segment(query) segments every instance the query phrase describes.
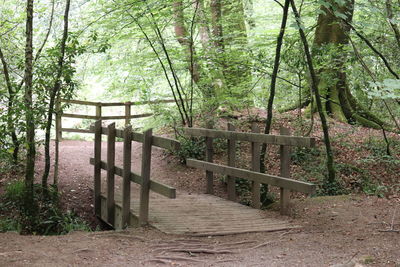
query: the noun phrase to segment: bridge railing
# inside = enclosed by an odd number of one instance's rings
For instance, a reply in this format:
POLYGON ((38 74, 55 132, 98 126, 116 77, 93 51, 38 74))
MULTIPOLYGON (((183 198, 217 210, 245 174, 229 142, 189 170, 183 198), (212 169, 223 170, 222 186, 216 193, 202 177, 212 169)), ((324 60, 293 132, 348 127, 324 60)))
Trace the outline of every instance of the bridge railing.
POLYGON ((102 128, 101 121, 97 121, 90 129, 95 133, 94 152, 94 158, 90 158, 90 164, 94 165, 94 200, 95 214, 100 218, 115 228, 124 228, 129 225, 144 225, 148 223, 149 209, 149 202, 150 190, 169 198, 176 198, 176 189, 150 179, 151 164, 151 156, 152 146, 155 146, 167 149, 179 149, 179 142, 172 139, 152 135, 152 128, 142 133, 132 132, 132 128, 129 124, 124 130, 115 129, 115 122, 107 126, 102 128), (131 182, 135 183, 140 185, 139 215, 136 222, 131 221, 132 219, 130 212, 131 194, 131 182), (131 171, 131 167, 132 141, 143 143, 142 150, 141 173, 138 174, 131 171), (123 139, 123 168, 115 166, 115 145, 116 137, 123 139), (118 205, 115 200, 115 175, 122 177, 122 204, 118 205), (102 135, 107 135, 107 161, 101 160, 102 140, 102 135), (101 189, 101 170, 107 170, 106 190, 106 194, 102 196, 101 189), (116 207, 119 211, 117 214, 116 207))
POLYGON ((132 106, 148 105, 155 104, 168 103, 172 103, 176 101, 170 99, 164 100, 145 101, 123 102, 94 102, 90 101, 74 100, 61 99, 57 101, 56 112, 57 110, 56 119, 56 138, 61 141, 62 137, 62 132, 89 133, 94 133, 89 129, 65 128, 62 125, 62 118, 88 119, 93 120, 125 120, 125 126, 130 124, 131 119, 149 117, 153 115, 152 113, 132 114, 132 106), (95 106, 96 110, 94 115, 67 113, 62 112, 62 108, 61 107, 62 103, 66 103, 70 104, 88 106, 95 106), (124 115, 119 115, 103 116, 103 107, 125 107, 124 115))
POLYGON ((290 178, 290 166, 291 162, 290 155, 291 146, 304 147, 311 147, 315 146, 315 139, 313 138, 290 136, 290 130, 282 127, 280 131, 280 135, 274 135, 260 134, 260 130, 254 122, 252 128, 252 133, 236 132, 235 128, 232 124, 228 124, 228 131, 202 128, 182 128, 187 135, 207 138, 206 141, 205 161, 193 159, 186 159, 187 166, 202 169, 206 171, 206 193, 213 194, 213 172, 227 175, 227 191, 229 200, 236 201, 236 178, 242 178, 252 181, 252 206, 255 208, 260 208, 260 184, 268 184, 274 186, 280 187, 280 208, 281 214, 287 214, 289 210, 290 194, 292 190, 309 194, 315 193, 316 187, 314 184, 296 180, 290 178), (267 144, 280 145, 280 176, 260 173, 260 145, 264 143, 267 144), (251 170, 236 168, 236 141, 246 141, 251 143, 251 170), (227 166, 219 164, 213 163, 213 138, 222 138, 228 140, 228 155, 227 166))

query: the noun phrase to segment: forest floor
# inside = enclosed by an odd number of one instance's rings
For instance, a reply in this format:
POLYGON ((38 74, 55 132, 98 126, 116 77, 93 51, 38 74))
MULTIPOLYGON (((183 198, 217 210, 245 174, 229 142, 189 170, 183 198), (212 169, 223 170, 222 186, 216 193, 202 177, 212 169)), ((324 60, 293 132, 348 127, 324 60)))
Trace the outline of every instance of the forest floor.
MULTIPOLYGON (((330 266, 334 264, 345 264, 341 266, 400 266, 400 198, 398 189, 400 165, 392 165, 398 161, 382 162, 373 159, 375 151, 368 150, 367 145, 374 143, 382 135, 379 131, 349 126, 336 122, 331 129, 334 139, 333 143, 341 166, 347 167, 338 174, 345 181, 344 187, 356 192, 358 186, 360 193, 331 197, 305 198, 301 195, 294 195, 289 221, 301 228, 288 231, 243 234, 203 238, 168 235, 150 227, 120 231, 75 232, 62 236, 23 236, 12 233, 0 233, 0 266, 206 266, 330 266), (368 172, 368 187, 363 186, 365 172, 368 172)), ((60 188, 65 209, 74 211, 95 227, 99 224, 93 216, 92 183, 93 168, 88 162, 93 153, 93 143, 88 141, 65 140, 61 144, 60 173, 60 188)), ((152 162, 152 178, 188 193, 202 193, 205 187, 204 172, 186 168, 177 158, 154 148, 152 162)), ((314 162, 315 158, 305 159, 303 153, 296 152, 293 157, 303 157, 292 168, 293 177, 299 178, 307 174, 307 180, 313 180, 313 173, 299 166, 307 160, 314 162)), ((267 167, 272 173, 279 171, 275 149, 269 149, 269 156, 272 160, 268 162, 267 167)), ((138 172, 140 165, 140 144, 133 144, 133 170, 138 172)), ((215 189, 217 195, 224 197, 226 193, 223 182, 216 182, 215 189)), ((296 127, 290 116, 279 118, 284 126, 296 127)), ((38 175, 42 170, 43 160, 41 155, 38 159, 38 175)), ((281 218, 277 211, 267 210, 269 216, 281 218)), ((317 147, 322 147, 321 137, 316 133, 317 147)), ((241 126, 241 130, 247 130, 249 125, 244 122, 241 126)), ((116 151, 122 150, 122 145, 118 142, 116 151)), ((399 136, 389 135, 394 140, 399 141, 399 136)), ((8 181, 0 180, 0 188, 8 181)), ((242 155, 243 161, 247 161, 247 155, 242 155)), ((317 123, 315 133, 320 132, 317 123)), ((216 160, 223 161, 221 156, 216 160)), ((244 152, 249 147, 243 147, 244 152)), ((122 158, 117 158, 117 164, 122 158)))

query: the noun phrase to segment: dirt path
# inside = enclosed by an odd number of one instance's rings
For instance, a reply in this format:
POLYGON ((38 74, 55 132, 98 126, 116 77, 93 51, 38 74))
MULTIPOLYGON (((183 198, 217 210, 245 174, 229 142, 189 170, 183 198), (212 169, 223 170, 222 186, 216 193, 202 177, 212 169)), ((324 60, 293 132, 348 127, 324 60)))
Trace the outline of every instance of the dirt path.
MULTIPOLYGON (((128 232, 77 232, 64 236, 20 236, 14 233, 0 234, 0 266, 191 266, 328 266, 339 263, 359 262, 366 266, 400 266, 400 232, 384 232, 392 225, 395 229, 400 230, 400 200, 395 198, 390 200, 373 197, 345 196, 347 197, 333 197, 315 198, 294 202, 291 221, 303 228, 285 232, 243 234, 217 237, 193 238, 182 236, 166 235, 152 228, 133 229, 128 232)), ((69 209, 73 209, 86 218, 93 218, 91 190, 93 168, 87 163, 93 152, 92 143, 83 141, 63 141, 61 148, 60 186, 69 209)), ((154 179, 175 187, 179 190, 190 188, 191 192, 201 192, 204 187, 203 174, 177 164, 176 160, 155 149, 153 157, 152 172, 154 179)), ((135 145, 133 154, 134 170, 139 171, 140 145, 135 145)), ((278 212, 268 211, 273 216, 279 217, 278 212)), ((119 142, 116 148, 118 152, 122 147, 119 142)), ((117 164, 123 159, 117 158, 117 164)))

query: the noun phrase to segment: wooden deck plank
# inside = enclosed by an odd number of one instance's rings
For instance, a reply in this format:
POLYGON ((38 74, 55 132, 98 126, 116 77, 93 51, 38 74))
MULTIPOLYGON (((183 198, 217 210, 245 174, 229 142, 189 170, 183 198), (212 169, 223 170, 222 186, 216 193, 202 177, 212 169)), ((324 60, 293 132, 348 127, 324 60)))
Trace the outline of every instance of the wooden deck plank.
MULTIPOLYGON (((299 227, 286 221, 275 218, 268 218, 264 211, 259 210, 249 207, 211 195, 205 194, 193 194, 181 193, 176 196, 176 199, 169 199, 161 197, 150 198, 149 209, 149 224, 162 232, 169 234, 178 234, 194 236, 224 235, 233 234, 255 232, 263 232, 285 230, 299 227)), ((138 199, 131 199, 131 216, 138 217, 139 211, 138 199)), ((117 205, 121 205, 121 194, 116 192, 115 199, 117 205)))

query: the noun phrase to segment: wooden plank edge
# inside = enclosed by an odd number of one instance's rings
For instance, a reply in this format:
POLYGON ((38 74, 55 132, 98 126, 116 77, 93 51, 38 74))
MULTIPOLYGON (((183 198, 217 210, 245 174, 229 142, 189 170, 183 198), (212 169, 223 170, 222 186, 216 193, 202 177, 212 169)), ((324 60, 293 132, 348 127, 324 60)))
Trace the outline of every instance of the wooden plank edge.
MULTIPOLYGON (((174 139, 166 137, 157 136, 153 136, 152 141, 152 145, 161 148, 173 151, 177 151, 179 150, 181 145, 180 142, 174 139)), ((141 133, 133 132, 132 135, 132 141, 143 143, 143 134, 141 133)), ((116 133, 116 137, 121 138, 123 138, 123 130, 117 128, 116 133)), ((102 127, 102 134, 107 135, 108 135, 108 131, 107 127, 102 127)), ((90 127, 90 131, 94 131, 94 127, 92 124, 90 127)))
POLYGON ((88 129, 84 129, 68 128, 61 128, 61 131, 64 132, 69 132, 84 133, 94 133, 94 130, 88 129))
POLYGON ((283 187, 292 190, 309 194, 314 194, 316 190, 316 185, 307 182, 299 181, 292 179, 256 172, 228 166, 192 159, 187 159, 186 162, 187 166, 215 172, 223 174, 237 177, 268 184, 274 186, 283 187))
MULTIPOLYGON (((150 183, 150 189, 154 192, 171 199, 175 199, 176 197, 176 189, 167 185, 161 183, 153 180, 151 180, 150 183)), ((131 181, 140 185, 142 181, 141 176, 133 172, 131 172, 131 181)), ((123 169, 119 167, 115 166, 114 169, 115 175, 122 177, 123 175, 123 169)), ((107 163, 103 161, 101 161, 101 169, 106 170, 107 170, 107 163)), ((94 166, 94 158, 90 158, 90 164, 94 166)))
POLYGON ((233 140, 255 142, 264 143, 278 145, 286 145, 302 147, 311 147, 315 146, 315 138, 304 137, 296 136, 274 135, 242 132, 236 132, 221 130, 210 129, 200 128, 178 128, 183 130, 187 134, 193 136, 200 136, 216 138, 224 138, 233 140))

